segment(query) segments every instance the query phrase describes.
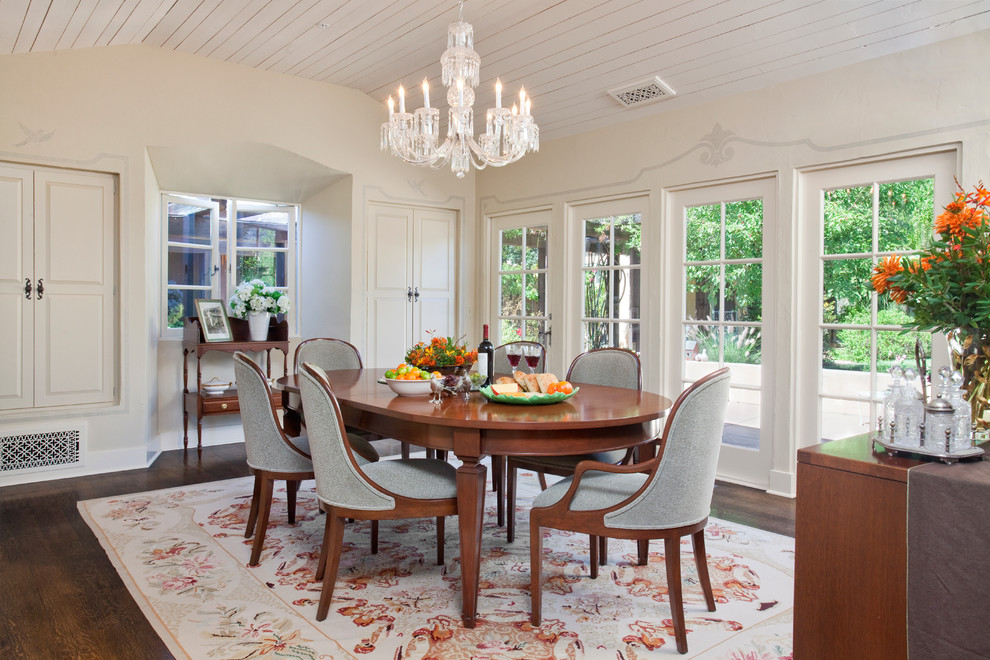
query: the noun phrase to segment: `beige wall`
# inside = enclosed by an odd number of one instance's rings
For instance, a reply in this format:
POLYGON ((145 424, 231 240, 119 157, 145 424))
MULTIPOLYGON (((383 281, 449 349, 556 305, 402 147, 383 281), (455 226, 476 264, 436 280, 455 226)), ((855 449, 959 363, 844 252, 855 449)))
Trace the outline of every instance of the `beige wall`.
MULTIPOLYGON (((194 160, 223 157, 224 152, 247 144, 290 153, 342 177, 303 200, 290 198, 305 189, 283 181, 284 201, 303 201, 304 235, 316 243, 304 245, 304 256, 324 253, 335 262, 303 261, 303 331, 310 334, 343 334, 360 345, 364 339, 364 308, 359 292, 364 283, 364 205, 369 201, 389 201, 459 209, 466 238, 473 237, 474 176, 459 181, 448 172, 414 168, 378 151, 379 125, 386 115, 383 104, 353 90, 142 46, 124 46, 48 53, 0 56, 0 160, 113 172, 120 176, 121 403, 110 408, 57 411, 27 411, 0 415, 0 430, 32 428, 54 418, 86 425, 89 439, 86 468, 30 477, 36 479, 143 466, 157 449, 181 446, 179 391, 181 352, 177 341, 159 339, 160 263, 159 183, 155 170, 163 160, 161 154, 179 151, 194 160), (26 141, 22 127, 53 134, 45 141, 26 141), (344 282, 343 291, 327 282, 332 278, 344 282)), ((234 157, 213 185, 229 183, 237 195, 251 181, 258 162, 234 157)), ((206 444, 238 439, 239 429, 237 417, 209 419, 206 444)), ((471 295, 463 295, 460 318, 470 318, 471 295)), ((231 191, 198 190, 185 192, 227 193, 231 191)))
MULTIPOLYGON (((914 50, 691 108, 674 111, 542 145, 540 153, 505 168, 480 173, 477 185, 479 228, 476 251, 486 250, 487 218, 518 209, 551 208, 556 242, 564 236, 567 208, 575 202, 614 195, 648 194, 650 230, 644 227, 644 258, 658 273, 658 304, 644 305, 655 336, 644 365, 648 388, 666 392, 678 392, 682 346, 678 346, 678 302, 666 306, 663 299, 679 301, 681 296, 663 285, 677 264, 665 256, 664 238, 671 228, 664 209, 670 191, 679 187, 760 175, 774 176, 777 182, 777 224, 772 230, 772 254, 778 265, 776 345, 764 349, 774 351, 778 363, 765 405, 771 405, 775 441, 769 487, 776 492, 793 493, 796 448, 817 442, 807 434, 808 420, 797 413, 809 375, 796 373, 794 311, 799 297, 816 294, 798 289, 795 245, 802 221, 795 212, 799 169, 946 144, 957 144, 961 155, 957 176, 967 185, 990 178, 990 71, 986 65, 990 44, 990 30, 948 42, 914 50)), ((490 300, 485 283, 478 281, 479 308, 487 319, 490 300)), ((572 344, 560 362, 565 365, 578 350, 572 344)))

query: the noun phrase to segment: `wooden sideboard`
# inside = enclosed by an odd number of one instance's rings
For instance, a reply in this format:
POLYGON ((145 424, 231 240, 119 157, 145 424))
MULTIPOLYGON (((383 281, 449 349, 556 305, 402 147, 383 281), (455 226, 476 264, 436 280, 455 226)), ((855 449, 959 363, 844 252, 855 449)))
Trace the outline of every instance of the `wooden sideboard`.
POLYGON ((798 451, 795 554, 794 658, 801 660, 860 658, 900 660, 907 658, 907 470, 924 463, 919 460, 874 452, 868 434, 804 448, 798 451))
MULTIPOLYGON (((287 373, 289 345, 288 334, 288 325, 286 321, 276 322, 272 318, 267 341, 250 341, 247 321, 231 318, 230 323, 234 342, 204 342, 202 331, 197 317, 186 317, 184 321, 183 340, 183 416, 184 432, 183 441, 184 449, 188 449, 188 422, 190 413, 195 415, 197 423, 197 450, 202 449, 202 419, 207 416, 240 413, 236 388, 232 388, 219 395, 203 394, 202 389, 201 358, 207 353, 215 351, 232 354, 237 351, 254 352, 265 351, 267 376, 271 378, 271 349, 277 349, 283 353, 283 373, 287 373), (191 354, 196 356, 196 389, 190 392, 188 380, 188 359, 191 354)), ((281 408, 281 392, 276 390, 272 394, 277 408, 281 408)))

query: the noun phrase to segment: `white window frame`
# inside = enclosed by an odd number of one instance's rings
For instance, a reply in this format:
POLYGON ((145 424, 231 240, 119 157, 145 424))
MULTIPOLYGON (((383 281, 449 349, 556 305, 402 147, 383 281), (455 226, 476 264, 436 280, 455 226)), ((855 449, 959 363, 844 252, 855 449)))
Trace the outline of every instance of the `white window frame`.
MULTIPOLYGON (((182 328, 168 328, 168 289, 175 289, 205 291, 203 298, 221 299, 226 302, 242 278, 236 270, 238 252, 284 252, 286 256, 286 286, 277 288, 285 292, 293 304, 287 316, 290 336, 295 334, 298 317, 298 236, 301 208, 298 204, 222 196, 173 192, 163 192, 161 196, 160 213, 161 240, 160 301, 160 337, 165 338, 182 338, 182 328), (238 248, 236 237, 237 210, 260 206, 276 206, 290 214, 287 244, 286 248, 238 248), (211 208, 211 240, 209 245, 170 242, 168 238, 168 206, 170 202, 195 204, 211 208), (176 245, 193 249, 210 250, 213 269, 210 288, 193 285, 170 285, 168 281, 168 248, 176 245), (227 223, 226 248, 227 263, 226 272, 221 274, 216 268, 220 263, 220 223, 227 223), (213 199, 227 199, 227 218, 219 218, 219 203, 213 199)), ((195 310, 185 310, 185 316, 195 316, 195 310)))
MULTIPOLYGON (((952 200, 955 176, 958 169, 958 152, 954 146, 881 157, 801 171, 798 177, 799 222, 796 321, 794 337, 796 377, 795 407, 798 448, 821 443, 822 398, 845 398, 853 405, 863 405, 868 421, 876 418, 878 396, 855 393, 842 397, 822 392, 822 331, 825 327, 822 308, 823 266, 825 260, 839 255, 823 256, 823 191, 840 188, 929 177, 934 177, 933 228, 936 211, 952 200)), ((933 371, 948 363, 947 343, 944 336, 937 334, 933 336, 933 355, 928 367, 933 371)), ((877 393, 875 367, 870 374, 870 392, 877 393)), ((870 327, 883 330, 887 327, 871 323, 870 327)))

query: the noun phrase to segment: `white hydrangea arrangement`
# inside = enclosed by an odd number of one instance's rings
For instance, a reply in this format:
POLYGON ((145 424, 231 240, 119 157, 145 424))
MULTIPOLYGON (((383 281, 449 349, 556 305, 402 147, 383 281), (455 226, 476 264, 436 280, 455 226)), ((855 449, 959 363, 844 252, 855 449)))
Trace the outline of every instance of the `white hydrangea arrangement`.
POLYGON ((288 312, 291 306, 291 302, 285 293, 269 286, 263 281, 259 279, 240 282, 228 303, 230 310, 230 315, 236 318, 246 318, 249 312, 269 312, 277 314, 284 314, 288 312))

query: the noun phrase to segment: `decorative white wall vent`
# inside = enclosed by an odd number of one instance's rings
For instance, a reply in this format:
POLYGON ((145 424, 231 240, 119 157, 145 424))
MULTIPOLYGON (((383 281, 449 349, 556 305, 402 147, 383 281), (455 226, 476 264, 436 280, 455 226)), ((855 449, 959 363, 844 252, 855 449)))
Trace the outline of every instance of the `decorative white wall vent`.
POLYGON ((674 91, 658 77, 641 81, 619 88, 608 90, 609 94, 625 107, 633 107, 668 99, 675 95, 674 91))
POLYGON ((83 428, 73 427, 52 428, 48 426, 43 430, 21 432, 0 436, 0 474, 4 475, 28 472, 37 472, 83 465, 85 433, 83 428))

